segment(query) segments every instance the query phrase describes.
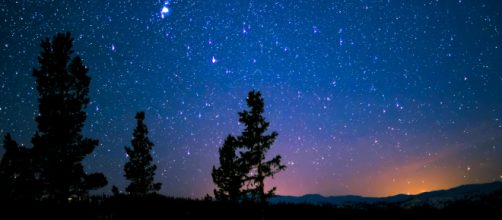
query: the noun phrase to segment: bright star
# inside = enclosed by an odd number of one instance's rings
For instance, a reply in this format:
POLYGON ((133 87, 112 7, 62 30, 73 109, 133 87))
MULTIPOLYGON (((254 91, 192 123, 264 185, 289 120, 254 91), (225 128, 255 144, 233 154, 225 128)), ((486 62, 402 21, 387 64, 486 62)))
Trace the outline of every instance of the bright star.
POLYGON ((170 10, 169 10, 168 6, 168 2, 166 1, 163 6, 160 13, 161 14, 161 18, 166 18, 164 17, 168 15, 170 10))
POLYGON ((168 14, 169 10, 167 7, 168 6, 163 6, 162 10, 161 11, 161 18, 166 18, 164 17, 168 14))
POLYGON ((216 58, 213 56, 212 55, 212 60, 211 61, 213 64, 217 62, 216 58))

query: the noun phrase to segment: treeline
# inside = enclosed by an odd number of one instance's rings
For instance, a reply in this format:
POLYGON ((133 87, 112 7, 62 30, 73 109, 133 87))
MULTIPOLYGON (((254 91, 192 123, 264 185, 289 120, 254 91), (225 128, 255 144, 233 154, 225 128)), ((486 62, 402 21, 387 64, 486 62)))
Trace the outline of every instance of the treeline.
MULTIPOLYGON (((83 159, 94 151, 100 141, 81 135, 87 115, 85 111, 90 101, 89 90, 91 79, 88 74, 88 69, 83 63, 81 58, 73 54, 73 39, 70 33, 58 33, 50 39, 46 38, 40 44, 42 51, 38 57, 39 67, 33 69, 32 75, 36 80, 36 86, 38 93, 38 114, 35 119, 37 129, 31 140, 32 148, 27 148, 18 144, 9 133, 5 134, 3 144, 5 152, 0 162, 0 197, 2 201, 49 201, 58 204, 67 204, 73 201, 89 201, 89 190, 100 189, 109 183, 103 173, 86 173, 82 164, 83 159)), ((264 180, 268 177, 272 177, 285 168, 279 155, 267 161, 265 157, 278 134, 274 132, 266 134, 269 124, 262 115, 264 111, 264 101, 259 91, 251 91, 246 99, 249 110, 239 111, 239 121, 245 125, 244 131, 238 136, 229 135, 220 149, 220 166, 212 168, 212 175, 216 188, 214 192, 215 198, 220 201, 235 203, 245 202, 259 204, 265 204, 268 197, 274 195, 275 187, 268 191, 265 190, 264 180)), ((145 112, 138 112, 135 117, 137 123, 132 135, 131 146, 124 148, 129 160, 124 167, 124 176, 130 182, 121 196, 130 196, 139 197, 158 194, 162 184, 154 181, 156 167, 150 152, 155 145, 148 137, 148 128, 144 122, 145 112)), ((111 190, 115 196, 119 196, 119 189, 114 185, 111 190)))

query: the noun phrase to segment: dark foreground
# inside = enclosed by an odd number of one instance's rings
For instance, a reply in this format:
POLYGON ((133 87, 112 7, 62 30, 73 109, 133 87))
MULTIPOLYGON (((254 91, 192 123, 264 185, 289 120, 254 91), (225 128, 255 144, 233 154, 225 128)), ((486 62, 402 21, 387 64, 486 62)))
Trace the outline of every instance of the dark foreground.
POLYGON ((172 198, 156 195, 145 197, 118 196, 110 197, 95 197, 89 200, 77 202, 73 201, 67 204, 57 204, 49 202, 2 202, 0 210, 0 219, 345 219, 351 217, 375 218, 384 217, 408 218, 441 217, 450 218, 456 216, 475 216, 480 217, 499 216, 502 206, 502 192, 479 197, 473 200, 455 201, 440 209, 429 206, 421 206, 402 208, 399 204, 385 203, 363 204, 353 204, 349 206, 339 207, 324 205, 298 204, 274 204, 263 207, 251 204, 229 204, 205 200, 197 200, 172 198))

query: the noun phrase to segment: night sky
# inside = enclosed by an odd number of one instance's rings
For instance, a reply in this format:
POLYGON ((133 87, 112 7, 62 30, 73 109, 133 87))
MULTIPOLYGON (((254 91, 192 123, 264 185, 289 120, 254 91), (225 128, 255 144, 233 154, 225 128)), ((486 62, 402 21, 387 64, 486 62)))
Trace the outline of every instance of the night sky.
POLYGON ((210 174, 212 166, 218 164, 218 150, 227 134, 239 135, 244 126, 238 124, 238 112, 246 108, 245 97, 252 88, 261 91, 265 100, 265 116, 279 135, 268 156, 280 154, 288 168, 267 183, 277 185, 279 194, 296 195, 315 193, 326 195, 354 194, 369 196, 384 196, 401 193, 417 193, 456 186, 461 184, 490 182, 502 179, 502 1, 437 0, 431 1, 353 1, 225 0, 205 1, 173 0, 83 1, 9 0, 0 2, 0 136, 10 132, 17 141, 31 148, 30 140, 36 129, 34 119, 38 110, 37 93, 31 69, 36 67, 40 41, 59 32, 71 31, 75 39, 75 50, 90 69, 91 89, 84 135, 100 140, 100 146, 84 160, 85 170, 104 172, 110 184, 100 192, 110 193, 111 184, 124 189, 127 183, 123 175, 123 166, 127 159, 124 148, 130 141, 135 124, 134 112, 145 111, 151 139, 155 144, 154 157, 158 166, 156 179, 163 183, 161 194, 196 198, 212 192, 214 185, 210 174))

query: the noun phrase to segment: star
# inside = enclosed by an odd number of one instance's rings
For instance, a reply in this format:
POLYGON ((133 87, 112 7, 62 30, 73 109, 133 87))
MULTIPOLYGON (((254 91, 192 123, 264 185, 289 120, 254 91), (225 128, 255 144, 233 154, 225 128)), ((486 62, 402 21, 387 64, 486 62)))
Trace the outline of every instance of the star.
POLYGON ((169 3, 166 1, 161 9, 161 10, 160 14, 162 19, 163 19, 168 15, 170 11, 168 5, 169 3))

